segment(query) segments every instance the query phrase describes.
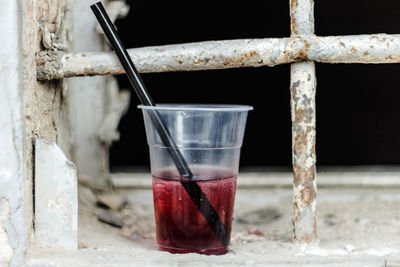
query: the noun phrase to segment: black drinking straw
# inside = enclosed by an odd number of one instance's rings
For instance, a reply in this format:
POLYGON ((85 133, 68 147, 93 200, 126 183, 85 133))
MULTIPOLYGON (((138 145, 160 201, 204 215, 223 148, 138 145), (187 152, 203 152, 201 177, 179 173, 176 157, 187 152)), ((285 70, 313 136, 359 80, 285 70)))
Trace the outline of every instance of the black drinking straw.
MULTIPOLYGON (((196 206, 210 226, 219 240, 225 248, 229 245, 230 238, 229 234, 218 214, 209 201, 195 180, 199 180, 193 174, 184 158, 171 136, 160 115, 157 110, 149 111, 150 118, 162 141, 167 148, 170 155, 179 173, 187 181, 182 181, 181 183, 196 206)), ((115 51, 135 91, 143 105, 148 106, 156 106, 146 89, 142 80, 131 59, 118 36, 114 26, 107 14, 101 2, 99 2, 90 6, 103 30, 115 51)))

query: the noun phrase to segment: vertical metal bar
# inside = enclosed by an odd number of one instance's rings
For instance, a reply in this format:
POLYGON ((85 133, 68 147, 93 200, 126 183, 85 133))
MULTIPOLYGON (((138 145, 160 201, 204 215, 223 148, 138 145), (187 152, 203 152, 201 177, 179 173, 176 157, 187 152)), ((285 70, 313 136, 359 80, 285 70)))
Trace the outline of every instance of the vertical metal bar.
MULTIPOLYGON (((294 229, 294 238, 296 241, 309 242, 315 240, 317 235, 316 226, 316 162, 315 146, 316 138, 315 123, 316 119, 315 106, 316 79, 315 72, 315 64, 311 61, 295 63, 291 64, 291 106, 292 128, 292 155, 294 183, 294 216, 293 221, 294 229)), ((306 35, 314 35, 314 25, 313 0, 290 0, 291 30, 291 36, 306 35)))

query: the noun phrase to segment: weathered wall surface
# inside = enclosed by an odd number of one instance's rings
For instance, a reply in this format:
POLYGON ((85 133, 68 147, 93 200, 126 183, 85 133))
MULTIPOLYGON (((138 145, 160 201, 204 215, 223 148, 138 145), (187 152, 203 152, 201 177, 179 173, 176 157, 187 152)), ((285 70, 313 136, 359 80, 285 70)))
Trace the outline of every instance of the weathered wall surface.
MULTIPOLYGON (((74 137, 73 156, 77 165, 79 174, 87 176, 93 186, 97 188, 102 188, 106 187, 106 178, 108 170, 107 165, 107 149, 105 145, 101 143, 98 137, 98 130, 101 126, 105 113, 105 97, 106 99, 105 85, 106 77, 93 77, 92 78, 74 79, 67 80, 71 90, 71 117, 74 129, 73 139, 74 137)), ((73 9, 73 16, 74 26, 72 34, 73 36, 73 51, 79 51, 83 52, 92 51, 102 51, 104 46, 100 35, 95 32, 96 19, 93 16, 89 7, 94 1, 88 0, 80 0, 75 2, 73 9)))
MULTIPOLYGON (((28 0, 22 5, 23 11, 23 37, 22 48, 24 61, 23 68, 23 82, 24 88, 23 93, 25 124, 25 167, 26 183, 27 187, 32 187, 33 176, 34 152, 34 138, 39 137, 49 142, 56 142, 62 149, 65 154, 70 158, 71 141, 69 128, 68 109, 68 89, 62 80, 56 81, 38 82, 36 76, 36 55, 39 51, 50 50, 58 51, 67 49, 68 39, 68 20, 66 19, 69 8, 67 1, 61 0, 28 0)), ((26 208, 31 211, 34 208, 31 206, 26 208)), ((32 195, 28 196, 32 200, 32 195)))
POLYGON ((22 55, 20 54, 21 44, 21 36, 20 32, 21 22, 21 8, 19 1, 11 0, 3 0, 1 3, 0 14, 0 31, 3 37, 1 42, 0 59, 0 175, 0 265, 21 266, 23 262, 26 248, 26 212, 24 208, 26 203, 25 197, 23 168, 24 164, 23 159, 23 143, 24 137, 22 107, 22 98, 21 67, 22 55))
POLYGON ((25 88, 24 102, 25 104, 25 112, 27 123, 27 133, 28 137, 39 137, 44 139, 49 142, 56 142, 67 156, 70 157, 71 151, 70 123, 68 109, 68 88, 63 80, 57 81, 37 82, 36 77, 36 54, 40 51, 67 51, 69 44, 69 36, 71 28, 70 13, 72 1, 64 0, 38 0, 30 2, 26 8, 27 10, 26 15, 24 43, 26 54, 25 88))
MULTIPOLYGON (((77 191, 66 192, 62 186, 56 187, 49 182, 63 175, 52 172, 53 177, 42 175, 38 176, 35 170, 36 160, 35 155, 42 155, 41 147, 35 147, 35 139, 41 139, 60 148, 67 158, 71 159, 72 140, 71 135, 71 125, 69 115, 69 89, 64 80, 41 82, 37 82, 36 71, 36 56, 39 51, 46 53, 50 51, 68 51, 70 41, 70 33, 72 26, 70 13, 74 1, 66 0, 34 0, 26 2, 25 6, 24 37, 23 45, 25 54, 24 85, 24 108, 26 123, 25 127, 26 141, 26 173, 28 184, 33 185, 33 190, 29 190, 35 195, 30 195, 28 199, 34 199, 33 205, 28 206, 28 212, 34 216, 30 220, 37 223, 36 212, 37 207, 34 203, 42 203, 46 200, 58 201, 57 195, 50 199, 48 195, 41 194, 46 186, 53 188, 53 191, 65 196, 69 194, 76 196, 77 191), (35 178, 41 179, 48 178, 47 182, 37 184, 35 178)), ((30 240, 35 246, 39 240, 32 234, 30 240)), ((44 242, 42 237, 40 240, 42 245, 51 243, 44 242)), ((53 239, 59 238, 53 230, 53 239)), ((39 230, 43 224, 38 224, 39 228, 34 230, 39 230)), ((59 157, 55 152, 53 158, 59 157)), ((48 218, 56 224, 56 220, 48 218)), ((72 206, 77 202, 70 202, 72 206)), ((58 245, 62 244, 61 240, 58 245)))
POLYGON ((62 86, 63 81, 55 82, 36 82, 36 54, 39 50, 48 49, 56 50, 65 49, 68 42, 68 20, 64 18, 68 13, 70 3, 63 0, 28 0, 24 1, 2 0, 0 14, 0 31, 3 37, 0 53, 0 181, 0 265, 22 266, 25 258, 26 251, 33 240, 33 218, 34 214, 32 185, 34 177, 33 168, 34 163, 33 152, 33 141, 35 137, 39 136, 48 141, 56 142, 68 156, 71 145, 68 122, 66 88, 62 86))
MULTIPOLYGON (((108 162, 108 149, 111 143, 119 138, 119 134, 117 130, 119 120, 122 114, 129 104, 129 93, 125 92, 119 93, 118 85, 113 77, 86 77, 70 79, 67 80, 71 90, 71 117, 73 122, 74 134, 73 156, 74 160, 77 165, 79 174, 87 177, 93 187, 97 189, 103 189, 107 187, 107 183, 109 171, 108 162)), ((100 51, 108 50, 101 32, 95 30, 98 23, 89 7, 96 1, 90 0, 80 0, 75 2, 73 9, 73 51, 77 52, 100 51)), ((123 1, 119 0, 115 1, 105 1, 105 7, 110 15, 111 19, 127 13, 127 7, 123 1)))

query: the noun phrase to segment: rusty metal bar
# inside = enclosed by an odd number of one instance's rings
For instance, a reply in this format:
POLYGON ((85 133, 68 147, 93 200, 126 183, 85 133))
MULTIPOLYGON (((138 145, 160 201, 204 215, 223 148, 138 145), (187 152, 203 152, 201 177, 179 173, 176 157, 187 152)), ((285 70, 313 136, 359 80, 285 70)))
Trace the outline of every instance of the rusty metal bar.
MULTIPOLYGON (((400 35, 388 35, 384 34, 345 36, 319 37, 312 35, 302 34, 298 36, 295 34, 290 38, 244 39, 240 40, 214 41, 129 49, 129 53, 140 72, 154 72, 183 71, 248 67, 271 66, 308 60, 327 63, 400 63, 400 35)), ((122 74, 123 70, 113 52, 63 53, 65 52, 43 51, 37 55, 37 79, 42 80, 60 79, 68 77, 102 75, 109 74, 122 74)), ((302 23, 296 24, 293 30, 298 32, 302 23)), ((292 23, 296 13, 292 10, 292 23)), ((292 0, 293 8, 298 1, 292 0)))
MULTIPOLYGON (((317 235, 316 222, 316 156, 315 149, 316 135, 315 124, 316 120, 315 99, 316 86, 315 63, 311 61, 295 63, 291 64, 291 106, 292 128, 292 152, 293 170, 294 208, 293 227, 295 241, 308 242, 315 240, 317 235)), ((313 0, 290 0, 291 30, 291 36, 306 35, 314 35, 314 23, 313 0)))

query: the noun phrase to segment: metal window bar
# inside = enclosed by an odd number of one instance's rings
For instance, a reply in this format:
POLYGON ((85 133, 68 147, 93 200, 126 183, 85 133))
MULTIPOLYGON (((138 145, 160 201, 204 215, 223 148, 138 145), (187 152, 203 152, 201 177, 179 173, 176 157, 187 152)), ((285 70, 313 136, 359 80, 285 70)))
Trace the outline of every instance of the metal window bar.
MULTIPOLYGON (((400 63, 400 35, 375 34, 371 35, 337 36, 323 37, 315 36, 314 27, 313 0, 290 0, 291 32, 291 38, 281 38, 251 39, 201 42, 129 49, 130 56, 140 72, 153 72, 186 71, 248 67, 271 66, 288 63, 292 63, 291 68, 291 88, 292 142, 293 166, 294 210, 293 225, 294 239, 298 241, 309 242, 317 239, 316 218, 316 159, 315 146, 316 142, 315 117, 315 101, 316 83, 315 66, 314 61, 325 63, 361 63, 366 64, 389 63, 400 63)), ((70 77, 115 74, 122 74, 123 70, 113 52, 66 53, 62 52, 43 51, 37 55, 37 80, 49 80, 70 77)))

